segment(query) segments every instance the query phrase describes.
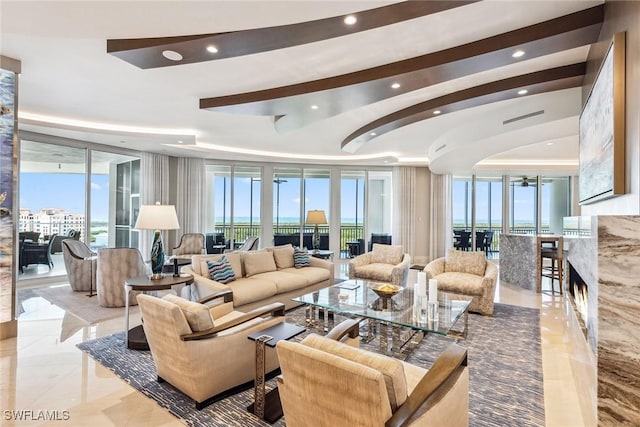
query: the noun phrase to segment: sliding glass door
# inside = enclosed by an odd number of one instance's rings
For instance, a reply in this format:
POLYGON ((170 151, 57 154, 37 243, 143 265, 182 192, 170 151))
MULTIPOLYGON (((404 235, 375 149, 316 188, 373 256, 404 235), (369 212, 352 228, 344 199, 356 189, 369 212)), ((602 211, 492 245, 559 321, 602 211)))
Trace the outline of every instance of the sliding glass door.
POLYGON ((140 159, 134 156, 94 150, 90 148, 36 141, 21 138, 19 189, 20 203, 19 233, 23 244, 42 245, 46 257, 40 257, 36 260, 26 256, 19 260, 22 266, 19 280, 55 276, 66 275, 62 252, 62 238, 72 238, 80 240, 94 250, 104 247, 138 247, 137 232, 133 228, 139 206, 139 180, 140 159), (48 256, 52 264, 45 263, 48 256))

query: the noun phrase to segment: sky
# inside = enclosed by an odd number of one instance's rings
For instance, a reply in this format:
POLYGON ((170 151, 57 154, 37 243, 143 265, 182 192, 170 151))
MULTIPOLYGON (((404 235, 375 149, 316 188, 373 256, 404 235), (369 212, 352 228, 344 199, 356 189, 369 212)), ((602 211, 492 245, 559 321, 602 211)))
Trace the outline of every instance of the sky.
MULTIPOLYGON (((34 212, 47 208, 61 208, 75 214, 85 214, 85 174, 68 174, 20 173, 20 208, 27 208, 34 212)), ((109 195, 109 177, 105 174, 101 175, 93 174, 91 183, 92 221, 107 221, 108 217, 109 195)))

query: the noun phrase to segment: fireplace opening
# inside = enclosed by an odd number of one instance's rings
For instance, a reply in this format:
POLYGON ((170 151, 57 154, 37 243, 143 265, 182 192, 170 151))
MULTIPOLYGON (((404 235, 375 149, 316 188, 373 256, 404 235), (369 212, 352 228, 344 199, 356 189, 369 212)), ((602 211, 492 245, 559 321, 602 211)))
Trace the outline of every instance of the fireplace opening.
POLYGON ((588 287, 586 283, 570 263, 569 265, 569 276, 568 291, 570 296, 571 296, 581 320, 585 326, 587 325, 588 313, 588 287))

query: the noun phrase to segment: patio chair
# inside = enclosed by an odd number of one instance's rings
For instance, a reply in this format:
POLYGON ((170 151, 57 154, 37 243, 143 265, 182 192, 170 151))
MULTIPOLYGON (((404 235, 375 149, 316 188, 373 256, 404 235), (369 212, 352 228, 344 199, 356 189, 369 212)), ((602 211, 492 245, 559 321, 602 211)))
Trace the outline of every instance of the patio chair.
POLYGON ((56 235, 54 234, 48 243, 36 243, 24 242, 21 252, 22 258, 20 262, 21 267, 27 267, 32 264, 42 264, 47 265, 49 269, 53 268, 54 264, 51 257, 51 247, 56 235))

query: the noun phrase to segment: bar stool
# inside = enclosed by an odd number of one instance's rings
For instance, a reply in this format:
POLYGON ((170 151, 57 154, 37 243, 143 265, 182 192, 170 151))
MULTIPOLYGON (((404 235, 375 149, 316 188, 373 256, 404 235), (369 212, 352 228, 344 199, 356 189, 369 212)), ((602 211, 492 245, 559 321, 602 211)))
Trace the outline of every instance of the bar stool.
MULTIPOLYGON (((563 294, 563 237, 559 236, 552 236, 548 237, 541 237, 538 239, 539 243, 540 277, 547 277, 551 279, 551 290, 552 294, 555 294, 554 280, 557 280, 559 285, 559 293, 563 294), (550 265, 544 265, 544 259, 550 259, 550 265)), ((541 292, 541 286, 540 284, 538 291, 541 292)))

